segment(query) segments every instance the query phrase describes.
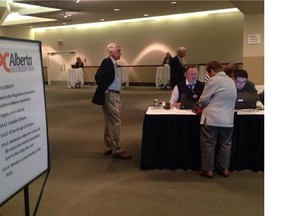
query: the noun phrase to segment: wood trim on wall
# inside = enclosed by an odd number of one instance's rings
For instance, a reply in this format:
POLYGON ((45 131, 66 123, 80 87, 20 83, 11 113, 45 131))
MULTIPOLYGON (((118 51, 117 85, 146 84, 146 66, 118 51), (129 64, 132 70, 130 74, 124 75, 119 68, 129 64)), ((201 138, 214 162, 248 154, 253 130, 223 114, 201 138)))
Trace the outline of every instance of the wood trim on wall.
MULTIPOLYGON (((160 67, 163 65, 120 65, 120 67, 136 67, 134 68, 140 67, 138 68, 143 67, 160 67)), ((84 68, 98 68, 101 66, 99 65, 94 65, 86 66, 85 64, 84 68)), ((204 66, 208 63, 201 63, 199 64, 195 64, 199 66, 204 66)), ((231 63, 230 62, 228 63, 222 63, 222 65, 226 65, 231 63)), ((241 62, 236 63, 239 65, 240 65, 244 64, 241 62)), ((188 64, 184 64, 186 65, 193 64, 191 63, 186 63, 188 64)), ((47 66, 42 67, 45 68, 47 68, 47 66)))

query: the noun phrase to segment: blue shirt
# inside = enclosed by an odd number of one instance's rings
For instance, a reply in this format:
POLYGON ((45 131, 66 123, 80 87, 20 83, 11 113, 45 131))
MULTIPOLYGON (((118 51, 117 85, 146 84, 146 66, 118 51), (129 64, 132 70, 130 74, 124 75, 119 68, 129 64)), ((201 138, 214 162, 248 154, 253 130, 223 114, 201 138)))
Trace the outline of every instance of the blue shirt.
POLYGON ((114 81, 112 83, 108 88, 108 90, 112 90, 119 91, 121 90, 121 81, 119 73, 117 67, 117 63, 114 59, 110 57, 114 65, 114 69, 115 73, 114 81))

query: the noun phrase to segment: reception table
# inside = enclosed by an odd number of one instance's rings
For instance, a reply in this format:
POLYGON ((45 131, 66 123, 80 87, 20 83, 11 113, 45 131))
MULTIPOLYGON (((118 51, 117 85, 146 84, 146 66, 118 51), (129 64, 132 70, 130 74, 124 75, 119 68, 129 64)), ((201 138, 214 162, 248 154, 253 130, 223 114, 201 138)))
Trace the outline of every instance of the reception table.
POLYGON ((83 86, 84 84, 84 79, 83 72, 82 68, 72 68, 67 70, 67 82, 68 88, 75 88, 79 87, 79 88, 83 86))
POLYGON ((119 67, 117 68, 119 73, 122 85, 125 84, 125 87, 129 87, 129 81, 128 72, 128 68, 126 67, 119 67))
MULTIPOLYGON (((190 110, 181 110, 173 108, 169 110, 158 108, 149 107, 145 114, 143 125, 141 157, 141 170, 156 169, 169 169, 173 170, 178 169, 189 169, 196 170, 200 169, 200 117, 190 110)), ((230 170, 240 170, 249 169, 253 171, 264 171, 264 111, 242 110, 235 113, 234 131, 232 141, 230 170)))
POLYGON ((162 86, 166 87, 166 85, 170 84, 170 68, 169 66, 166 66, 162 67, 157 67, 156 76, 155 82, 156 88, 160 88, 162 86))

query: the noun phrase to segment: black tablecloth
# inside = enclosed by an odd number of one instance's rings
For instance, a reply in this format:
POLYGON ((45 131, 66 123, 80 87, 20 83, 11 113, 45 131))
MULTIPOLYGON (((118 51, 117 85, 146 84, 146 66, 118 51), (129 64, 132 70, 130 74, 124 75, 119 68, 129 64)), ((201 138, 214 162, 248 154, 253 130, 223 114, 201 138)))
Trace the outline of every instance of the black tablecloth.
MULTIPOLYGON (((200 169, 200 117, 196 115, 145 115, 143 126, 141 158, 141 170, 154 169, 169 169, 173 170, 178 169, 189 169, 196 170, 200 169)), ((264 171, 264 115, 235 115, 234 129, 232 143, 230 170, 240 170, 249 169, 255 171, 264 171)))
POLYGON ((231 161, 230 165, 231 169, 240 170, 249 169, 255 171, 264 171, 264 115, 236 115, 234 121, 234 127, 232 144, 231 161))

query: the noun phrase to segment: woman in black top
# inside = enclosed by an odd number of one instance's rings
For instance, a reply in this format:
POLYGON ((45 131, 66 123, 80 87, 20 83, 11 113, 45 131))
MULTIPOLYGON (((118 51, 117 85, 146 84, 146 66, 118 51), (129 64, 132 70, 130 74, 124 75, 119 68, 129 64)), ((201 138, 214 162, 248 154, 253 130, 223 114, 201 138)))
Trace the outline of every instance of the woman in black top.
POLYGON ((84 66, 84 65, 80 57, 78 57, 77 56, 75 65, 79 68, 81 67, 82 69, 84 66))

